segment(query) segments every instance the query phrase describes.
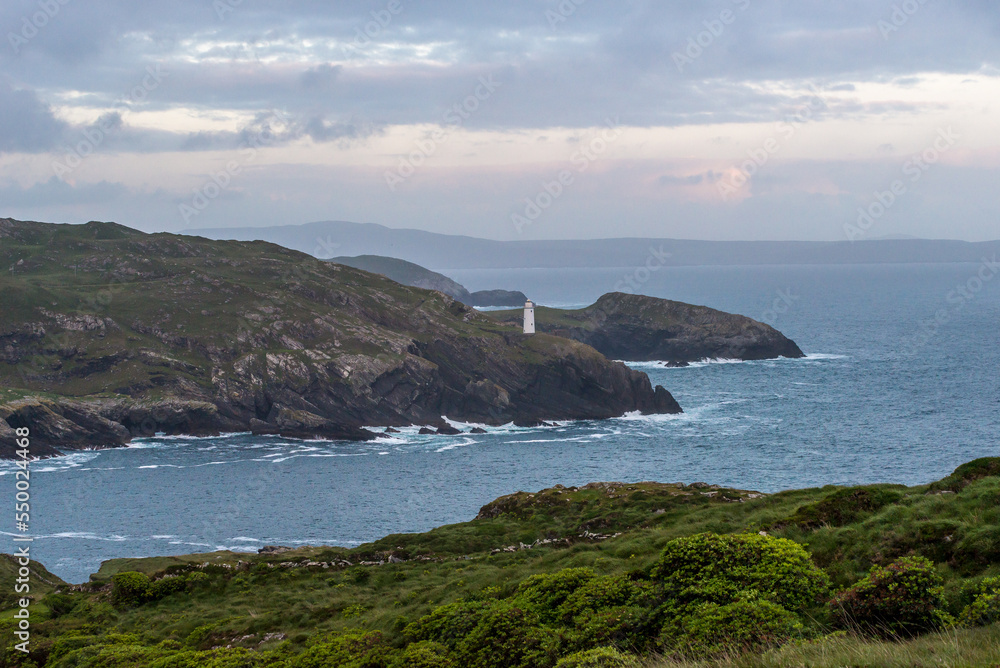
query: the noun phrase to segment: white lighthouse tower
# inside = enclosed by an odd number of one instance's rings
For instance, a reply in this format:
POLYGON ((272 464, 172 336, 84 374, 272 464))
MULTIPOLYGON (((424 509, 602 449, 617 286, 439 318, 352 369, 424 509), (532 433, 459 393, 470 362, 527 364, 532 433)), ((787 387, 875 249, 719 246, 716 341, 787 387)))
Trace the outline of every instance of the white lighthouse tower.
POLYGON ((535 303, 529 299, 525 304, 524 313, 523 330, 525 334, 535 334, 535 320, 534 313, 535 303))

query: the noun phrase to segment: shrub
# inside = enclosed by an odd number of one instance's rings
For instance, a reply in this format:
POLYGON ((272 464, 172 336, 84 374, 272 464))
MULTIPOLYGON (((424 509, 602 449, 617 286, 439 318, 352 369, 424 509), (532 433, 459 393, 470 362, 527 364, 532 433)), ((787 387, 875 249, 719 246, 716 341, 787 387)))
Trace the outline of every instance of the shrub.
POLYGON ((559 653, 560 637, 539 627, 537 615, 509 601, 501 601, 488 607, 475 627, 456 647, 456 661, 464 668, 537 668, 553 665, 559 653))
POLYGON ((801 634, 803 628, 797 616, 771 601, 760 599, 747 598, 724 605, 705 603, 696 606, 690 614, 680 617, 666 625, 661 636, 661 641, 665 649, 683 654, 738 654, 748 652, 760 652, 780 645, 801 634))
POLYGON ((579 652, 560 659, 555 668, 639 668, 640 664, 636 657, 622 653, 615 648, 603 647, 579 652))
POLYGON ((439 643, 428 641, 423 641, 416 643, 410 644, 395 656, 389 664, 389 668, 457 668, 456 664, 447 654, 447 648, 439 643))
POLYGON ((65 594, 53 593, 44 598, 43 602, 50 611, 52 617, 55 618, 66 614, 72 610, 79 600, 65 594))
POLYGON ((288 668, 387 668, 391 651, 381 632, 372 632, 354 631, 339 635, 328 637, 314 644, 288 662, 288 668))
POLYGON ((211 579, 206 573, 200 571, 196 571, 188 574, 185 579, 188 583, 194 587, 209 584, 211 579))
POLYGON ((595 577, 593 572, 586 568, 568 568, 552 573, 532 575, 520 583, 515 598, 521 604, 530 608, 539 615, 544 622, 553 622, 560 616, 559 607, 576 591, 595 577))
POLYGON ((666 595, 682 604, 712 602, 724 605, 736 601, 744 591, 756 590, 763 597, 789 610, 801 610, 817 604, 829 593, 829 577, 811 562, 809 555, 800 545, 789 540, 754 534, 717 535, 713 534, 700 534, 669 541, 651 571, 652 577, 662 583, 666 595))
POLYGON ((572 625, 571 642, 574 648, 584 649, 609 646, 636 651, 645 649, 650 643, 650 637, 655 635, 657 629, 652 627, 652 610, 637 606, 618 606, 614 607, 589 610, 575 618, 572 625))
POLYGON ((910 636, 939 626, 945 604, 941 577, 930 561, 922 557, 903 557, 886 567, 874 566, 867 576, 850 588, 838 593, 830 604, 834 622, 844 628, 858 627, 863 631, 885 636, 910 636))
POLYGON ((1000 621, 1000 577, 986 578, 970 590, 976 596, 972 601, 961 613, 959 621, 963 626, 986 626, 1000 621))
POLYGON ((407 626, 404 631, 405 635, 416 640, 427 640, 439 642, 449 647, 453 648, 478 625, 480 620, 489 607, 490 603, 479 601, 461 601, 436 608, 428 615, 423 617, 407 626))
POLYGON ((148 600, 159 600, 169 595, 186 589, 189 581, 184 577, 172 576, 168 576, 152 582, 149 588, 148 595, 148 600))
POLYGON ((148 599, 151 584, 150 579, 147 575, 137 572, 123 572, 113 575, 112 580, 112 592, 111 597, 114 604, 118 606, 139 606, 148 599))
POLYGON ((644 593, 644 588, 624 575, 594 577, 585 582, 569 595, 559 608, 558 613, 559 618, 565 623, 571 622, 573 618, 587 611, 627 605, 631 604, 644 593))

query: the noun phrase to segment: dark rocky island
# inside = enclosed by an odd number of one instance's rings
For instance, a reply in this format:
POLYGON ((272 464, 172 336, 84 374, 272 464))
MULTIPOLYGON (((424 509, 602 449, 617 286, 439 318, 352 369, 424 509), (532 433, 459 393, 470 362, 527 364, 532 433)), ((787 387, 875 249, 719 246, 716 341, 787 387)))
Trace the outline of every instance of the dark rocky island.
POLYGON ((14 427, 30 427, 34 455, 56 454, 59 449, 117 446, 158 432, 174 435, 208 435, 235 431, 342 439, 375 439, 363 426, 446 425, 441 417, 492 424, 567 419, 602 419, 630 412, 679 413, 680 407, 663 387, 653 388, 647 376, 610 360, 585 344, 546 334, 527 336, 441 293, 401 285, 382 276, 342 266, 264 242, 229 242, 166 234, 147 234, 109 222, 74 226, 0 220, 0 261, 5 269, 0 302, 0 455, 12 455, 14 427))
MULTIPOLYGON (((800 358, 805 356, 796 344, 772 327, 744 316, 727 313, 706 307, 639 295, 612 293, 603 296, 593 305, 578 311, 536 307, 536 330, 586 343, 612 359, 631 361, 662 361, 672 365, 683 365, 704 359, 718 359, 761 360, 781 357, 800 358)), ((491 316, 513 325, 522 322, 523 311, 494 311, 491 316)))

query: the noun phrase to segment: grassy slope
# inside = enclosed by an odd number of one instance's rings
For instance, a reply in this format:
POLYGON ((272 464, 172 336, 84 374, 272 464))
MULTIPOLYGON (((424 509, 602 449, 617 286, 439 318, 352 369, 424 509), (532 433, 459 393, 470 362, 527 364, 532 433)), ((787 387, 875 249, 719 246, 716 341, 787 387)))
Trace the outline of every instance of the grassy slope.
POLYGON ((268 351, 301 355, 295 344, 281 345, 283 334, 294 340, 298 332, 275 332, 269 327, 277 312, 284 321, 312 322, 318 305, 309 292, 334 288, 357 308, 337 310, 338 354, 387 354, 384 337, 363 315, 365 310, 377 311, 399 324, 398 334, 420 336, 423 322, 408 322, 395 311, 403 305, 419 304, 429 320, 445 324, 459 336, 484 335, 503 329, 482 318, 471 324, 449 314, 446 299, 395 283, 383 277, 323 262, 297 252, 261 242, 221 242, 164 234, 148 235, 110 223, 70 226, 18 223, 32 232, 17 239, 5 239, 0 248, 0 267, 16 266, 13 274, 4 273, 2 303, 7 326, 38 320, 38 304, 45 304, 53 312, 74 316, 103 318, 113 313, 119 328, 109 328, 101 339, 67 333, 67 348, 79 341, 86 349, 64 360, 50 353, 28 361, 28 367, 42 375, 57 369, 62 380, 56 389, 43 379, 24 378, 8 365, 0 365, 0 385, 34 392, 58 390, 59 394, 75 396, 109 395, 138 389, 146 396, 160 396, 159 388, 184 384, 210 392, 211 382, 202 351, 209 348, 232 350, 233 332, 218 323, 238 323, 241 339, 265 341, 268 351), (130 360, 108 369, 87 368, 97 360, 112 357, 120 350, 142 348, 164 356, 162 360, 130 360), (159 336, 131 326, 135 321, 185 340, 197 341, 197 345, 166 345, 159 336))
MULTIPOLYGON (((282 633, 294 652, 314 634, 360 627, 380 630, 396 638, 402 626, 438 606, 495 587, 509 593, 527 575, 586 565, 602 575, 649 567, 669 539, 706 531, 722 533, 763 530, 804 543, 839 588, 859 579, 875 563, 886 563, 901 555, 920 554, 935 560, 946 579, 946 594, 955 612, 960 608, 959 590, 963 582, 998 572, 1000 555, 1000 460, 985 460, 960 468, 956 475, 934 485, 910 488, 888 485, 791 491, 760 497, 746 492, 648 483, 545 490, 535 494, 518 493, 488 504, 477 519, 421 534, 391 536, 356 549, 312 548, 276 555, 237 555, 228 553, 142 560, 119 560, 106 563, 92 585, 72 594, 77 606, 73 611, 33 626, 39 648, 66 634, 134 633, 149 646, 170 639, 200 649, 231 644, 253 648, 276 646, 279 639, 264 640, 267 633, 282 633), (207 585, 136 608, 116 611, 108 603, 104 581, 117 571, 138 570, 154 574, 169 568, 184 571, 206 563, 207 585), (490 554, 492 550, 544 538, 570 539, 525 550, 490 554), (329 562, 347 559, 351 567, 280 567, 281 563, 329 562), (601 541, 580 536, 585 532, 623 535, 601 541), (365 566, 360 561, 388 561, 390 554, 407 562, 365 566), (243 570, 222 567, 241 560, 254 566, 243 570)), ((783 650, 741 665, 801 665, 807 658, 819 665, 883 665, 844 657, 886 655, 885 645, 847 639, 783 650)), ((952 635, 928 636, 899 647, 898 652, 954 654, 967 644, 971 653, 997 634, 996 629, 952 635)))
POLYGON ((374 273, 383 275, 399 283, 406 285, 440 290, 456 298, 468 299, 469 293, 462 285, 442 274, 434 272, 419 265, 400 259, 374 255, 363 255, 354 257, 338 257, 331 260, 336 263, 374 273))

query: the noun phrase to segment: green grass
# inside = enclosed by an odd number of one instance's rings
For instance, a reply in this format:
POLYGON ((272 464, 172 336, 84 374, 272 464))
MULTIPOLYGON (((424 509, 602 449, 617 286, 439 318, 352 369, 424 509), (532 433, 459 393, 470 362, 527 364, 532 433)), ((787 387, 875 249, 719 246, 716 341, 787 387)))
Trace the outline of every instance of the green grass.
MULTIPOLYGON (((108 639, 114 634, 133 634, 145 648, 173 641, 193 650, 232 645, 257 651, 275 646, 293 656, 319 635, 356 629, 383 632, 392 644, 400 641, 403 627, 441 605, 478 596, 510 596, 527 576, 584 566, 601 575, 647 572, 669 540, 702 532, 727 533, 764 530, 807 546, 814 562, 829 573, 836 589, 851 585, 876 564, 885 564, 904 554, 931 557, 945 579, 949 613, 957 615, 965 604, 967 586, 1000 571, 1000 542, 997 538, 1000 477, 979 475, 992 469, 992 460, 982 460, 946 479, 960 491, 938 495, 939 484, 908 488, 899 486, 829 487, 761 495, 745 491, 655 483, 604 484, 512 494, 485 505, 477 519, 419 534, 397 534, 354 549, 314 547, 273 555, 225 553, 108 561, 84 587, 61 587, 55 616, 46 602, 55 590, 42 590, 32 634, 40 658, 46 657, 58 639, 76 634, 108 639), (115 608, 109 603, 108 578, 125 571, 140 571, 157 578, 167 573, 205 573, 195 587, 134 608, 115 608), (555 542, 512 552, 502 550, 541 539, 555 542), (585 532, 610 537, 598 539, 584 537, 585 532), (306 562, 333 564, 327 568, 306 562), (406 561, 389 564, 390 557, 406 561)), ((742 657, 717 665, 976 665, 998 634, 995 627, 927 635, 898 644, 839 637, 785 648, 756 657, 742 657), (933 664, 934 656, 943 657, 945 663, 933 664)), ((10 589, 12 572, 0 571, 0 588, 10 589)), ((812 626, 821 633, 827 622, 819 611, 812 626)))
POLYGON ((955 629, 927 634, 912 640, 893 641, 875 640, 854 636, 837 634, 815 641, 792 645, 763 654, 705 660, 651 659, 646 668, 798 668, 806 666, 810 668, 841 668, 848 666, 879 668, 926 668, 970 666, 1000 666, 1000 623, 987 627, 971 629, 955 629))

